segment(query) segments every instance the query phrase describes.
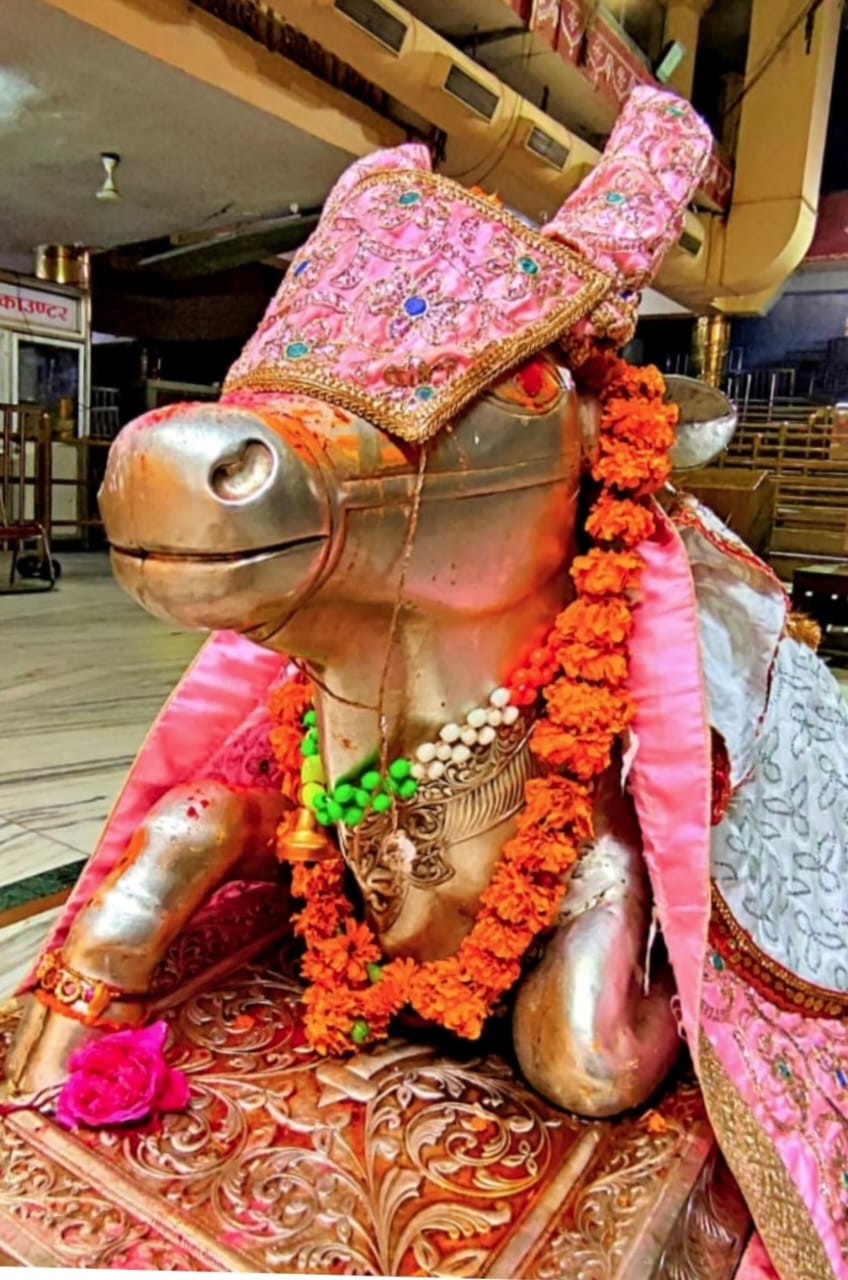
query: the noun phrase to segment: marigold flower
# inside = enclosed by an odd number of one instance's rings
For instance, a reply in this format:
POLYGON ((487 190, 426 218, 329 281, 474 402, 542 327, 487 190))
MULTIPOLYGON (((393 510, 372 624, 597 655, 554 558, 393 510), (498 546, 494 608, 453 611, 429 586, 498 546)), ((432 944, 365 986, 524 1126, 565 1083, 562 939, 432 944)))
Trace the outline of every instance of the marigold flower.
POLYGON ((358 1013, 366 1023, 370 1032, 369 1039, 380 1039, 387 1035, 390 1021, 401 1009, 405 1001, 398 1002, 392 998, 394 994, 387 989, 380 990, 380 982, 360 992, 361 1000, 358 1013))
POLYGON ((599 774, 609 765, 615 736, 612 732, 576 733, 563 729, 546 719, 540 719, 534 724, 529 745, 534 754, 547 765, 560 767, 582 779, 589 779, 599 774))
POLYGON ((314 694, 313 686, 301 674, 282 680, 271 689, 269 697, 269 710, 271 717, 276 723, 290 725, 299 721, 311 704, 314 694))
POLYGON ((674 429, 678 418, 677 406, 670 404, 666 405, 643 400, 637 400, 621 397, 605 398, 602 422, 602 443, 610 438, 650 448, 655 452, 667 451, 675 442, 676 434, 674 429))
POLYGON ((281 790, 284 796, 293 803, 297 803, 300 793, 300 769, 301 761, 300 746, 302 735, 301 718, 311 703, 314 689, 301 674, 291 678, 286 678, 272 688, 269 697, 269 711, 273 726, 269 734, 269 741, 275 758, 281 769, 281 790))
POLYGON ((631 500, 615 497, 609 494, 602 494, 594 505, 585 523, 585 529, 590 536, 601 542, 618 542, 628 549, 634 547, 651 536, 656 526, 656 517, 649 507, 631 500))
POLYGON ((475 940, 463 942, 459 954, 473 971, 475 985, 481 989, 485 1001, 488 1006, 502 994, 515 984, 520 974, 521 968, 520 958, 508 960, 489 954, 483 946, 477 944, 475 931, 475 940))
POLYGON ((303 909, 292 917, 295 934, 304 939, 308 946, 312 946, 314 942, 331 937, 335 934, 342 920, 352 914, 352 908, 346 899, 331 904, 317 898, 307 897, 306 904, 303 909))
POLYGON ((659 454, 655 450, 620 440, 602 441, 599 456, 592 468, 592 475, 594 479, 618 490, 628 491, 637 494, 653 493, 664 484, 671 472, 671 463, 666 453, 659 454))
POLYGON ((580 368, 580 378, 581 390, 598 396, 605 401, 612 398, 624 397, 635 400, 647 399, 656 402, 662 402, 666 394, 666 386, 662 374, 655 366, 634 366, 612 353, 605 352, 586 361, 580 368))
POLYGON ((382 967, 380 975, 371 990, 380 992, 380 998, 393 1005, 394 1008, 399 1009, 409 1002, 411 983, 419 967, 416 961, 409 957, 398 957, 382 967))
MULTIPOLYGON (((644 397, 650 399, 662 401, 666 394, 666 385, 662 374, 656 366, 636 366, 628 365, 626 361, 622 361, 624 368, 613 385, 632 397, 644 397)), ((669 406, 676 411, 676 405, 669 406)))
POLYGON ((466 1039, 479 1039, 488 1013, 488 1005, 482 993, 474 987, 455 956, 450 960, 437 961, 428 966, 429 974, 419 972, 412 981, 411 1003, 421 1017, 438 1023, 466 1039))
POLYGON ((624 597, 607 597, 602 600, 597 600, 578 598, 556 618, 555 629, 558 637, 565 642, 576 641, 582 644, 590 644, 599 649, 611 650, 619 647, 628 639, 633 627, 632 613, 624 597))
POLYGON ((576 840, 583 840, 590 834, 592 825, 592 805, 588 787, 558 774, 549 774, 545 776, 529 779, 525 787, 525 806, 517 819, 517 830, 521 832, 536 829, 545 833, 562 831, 567 828, 576 840))
POLYGON ((311 981, 317 982, 336 978, 348 983, 363 984, 368 981, 367 965, 378 961, 382 955, 368 926, 349 918, 344 921, 343 931, 330 937, 316 940, 304 958, 301 966, 304 976, 311 981))
POLYGON ((316 863, 296 863, 292 865, 291 889, 293 897, 305 899, 319 898, 325 902, 338 897, 343 897, 343 865, 340 857, 336 859, 323 859, 316 863))
POLYGON ((550 924, 562 890, 551 877, 536 879, 522 875, 518 868, 508 862, 499 867, 499 872, 482 896, 482 904, 489 908, 504 922, 508 924, 515 922, 527 925, 536 932, 550 924))
POLYGON ((300 769, 302 757, 300 751, 301 733, 284 726, 277 726, 270 729, 269 742, 275 758, 281 769, 281 791, 284 797, 294 804, 298 802, 301 790, 300 769))
POLYGON ((605 688, 588 686, 584 682, 560 678, 545 691, 549 719, 554 723, 563 727, 587 732, 604 731, 620 734, 633 718, 635 707, 631 699, 626 693, 605 688))
POLYGON ((584 681, 609 687, 620 687, 626 683, 628 676, 628 667, 625 647, 603 652, 592 646, 570 641, 567 645, 562 645, 556 653, 563 671, 567 676, 580 679, 584 681))
POLYGON ((532 928, 519 921, 514 921, 507 925, 497 917, 484 910, 478 925, 470 936, 465 939, 460 949, 467 965, 470 956, 482 952, 491 957, 508 962, 520 959, 532 941, 534 934, 532 928))
POLYGON ((315 1051, 323 1055, 338 1055, 350 1052, 353 1047, 351 1033, 356 1015, 355 1009, 351 1006, 350 993, 343 988, 330 988, 323 986, 313 986, 304 993, 303 1002, 305 1007, 304 1028, 308 1041, 315 1051))
POLYGON ((588 554, 576 557, 570 568, 570 574, 581 596, 623 596, 635 592, 638 587, 644 565, 640 557, 632 551, 616 551, 593 548, 588 554))
POLYGON ((548 875, 561 880, 577 859, 578 841, 570 836, 556 832, 546 832, 538 829, 520 833, 507 844, 510 859, 522 873, 535 876, 548 875))

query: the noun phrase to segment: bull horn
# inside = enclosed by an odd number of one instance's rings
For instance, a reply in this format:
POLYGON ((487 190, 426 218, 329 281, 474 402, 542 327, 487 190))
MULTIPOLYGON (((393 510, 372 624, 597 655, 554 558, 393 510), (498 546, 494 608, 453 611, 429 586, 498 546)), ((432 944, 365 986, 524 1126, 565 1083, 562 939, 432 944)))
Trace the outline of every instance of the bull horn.
POLYGON ((738 423, 738 414, 733 404, 721 391, 694 378, 676 375, 665 375, 665 381, 669 400, 677 406, 679 411, 676 441, 669 453, 674 470, 689 470, 705 466, 716 459, 730 442, 738 423))
POLYGON ((646 86, 637 86, 631 93, 610 136, 600 162, 567 199, 556 216, 542 228, 543 233, 568 244, 593 265, 608 273, 619 289, 634 292, 645 286, 655 275, 664 256, 681 234, 685 212, 707 165, 713 144, 711 132, 688 102, 668 92, 646 86))

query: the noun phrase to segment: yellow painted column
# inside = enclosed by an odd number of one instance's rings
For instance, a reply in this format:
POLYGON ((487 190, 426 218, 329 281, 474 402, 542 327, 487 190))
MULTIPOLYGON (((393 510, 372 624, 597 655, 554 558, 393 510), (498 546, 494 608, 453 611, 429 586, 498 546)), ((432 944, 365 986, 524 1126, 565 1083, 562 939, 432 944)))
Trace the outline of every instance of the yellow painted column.
POLYGON ((691 360, 695 376, 711 386, 720 388, 723 384, 730 344, 730 322, 726 316, 719 314, 700 316, 695 321, 691 353, 691 360))
POLYGON ((803 19, 803 5, 789 0, 753 0, 744 93, 740 112, 733 200, 728 221, 715 303, 724 310, 753 311, 745 295, 777 289, 804 258, 815 229, 821 173, 842 7, 841 0, 823 0, 807 24, 803 19))
POLYGON ((685 55, 668 81, 668 87, 687 99, 691 99, 694 76, 696 54, 701 20, 704 14, 711 6, 713 0, 668 0, 664 28, 664 44, 668 45, 677 40, 685 47, 685 55))

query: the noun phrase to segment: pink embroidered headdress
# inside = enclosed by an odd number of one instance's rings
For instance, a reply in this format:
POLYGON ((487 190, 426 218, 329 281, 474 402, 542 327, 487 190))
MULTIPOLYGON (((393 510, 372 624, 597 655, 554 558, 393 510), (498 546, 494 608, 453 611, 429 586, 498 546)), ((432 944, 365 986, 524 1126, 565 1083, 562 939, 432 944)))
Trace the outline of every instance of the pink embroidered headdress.
POLYGON ((360 414, 404 440, 417 443, 431 438, 487 387, 513 367, 555 341, 607 338, 621 344, 631 333, 639 289, 656 272, 663 255, 680 234, 683 215, 710 153, 711 133, 687 103, 660 90, 636 88, 616 125, 601 163, 549 223, 537 232, 503 209, 432 172, 427 148, 414 143, 374 154, 348 168, 331 193, 315 232, 300 250, 260 326, 229 373, 224 389, 307 393, 360 414))

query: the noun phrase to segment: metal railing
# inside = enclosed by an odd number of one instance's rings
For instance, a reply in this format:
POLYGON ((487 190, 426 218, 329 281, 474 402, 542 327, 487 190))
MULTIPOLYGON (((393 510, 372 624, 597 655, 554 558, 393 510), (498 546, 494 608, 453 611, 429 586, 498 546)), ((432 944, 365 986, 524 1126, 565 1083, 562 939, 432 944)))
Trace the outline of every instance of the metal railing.
POLYGON ((774 395, 767 398, 752 398, 738 403, 740 423, 727 449, 717 461, 719 467, 749 468, 769 473, 776 481, 777 497, 770 558, 782 571, 790 572, 795 565, 817 560, 828 561, 848 558, 848 411, 832 406, 815 406, 791 397, 774 395))

